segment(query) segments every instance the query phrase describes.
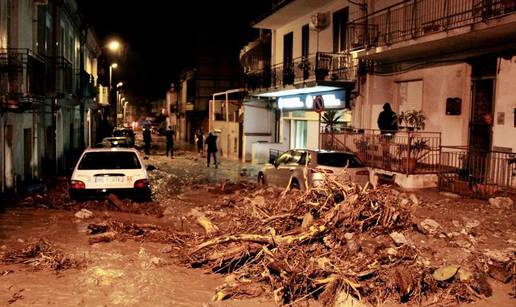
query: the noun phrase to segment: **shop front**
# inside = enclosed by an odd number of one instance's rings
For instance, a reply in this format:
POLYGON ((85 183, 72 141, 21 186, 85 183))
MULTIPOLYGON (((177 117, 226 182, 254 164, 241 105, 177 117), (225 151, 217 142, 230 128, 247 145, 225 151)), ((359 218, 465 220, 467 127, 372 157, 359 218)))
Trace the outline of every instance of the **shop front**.
POLYGON ((287 148, 306 149, 319 149, 319 131, 330 130, 339 131, 351 125, 351 111, 347 102, 346 91, 342 90, 324 92, 284 96, 277 98, 277 107, 281 110, 280 123, 280 141, 289 147, 287 148), (319 104, 313 103, 318 100, 319 104))

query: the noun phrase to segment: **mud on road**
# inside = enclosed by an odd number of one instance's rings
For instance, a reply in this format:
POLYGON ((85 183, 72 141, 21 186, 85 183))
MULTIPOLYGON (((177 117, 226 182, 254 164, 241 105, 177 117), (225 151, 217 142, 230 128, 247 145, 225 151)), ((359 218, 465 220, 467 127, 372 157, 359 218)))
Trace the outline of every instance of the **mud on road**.
POLYGON ((172 159, 152 155, 147 161, 159 167, 154 174, 154 203, 137 203, 116 198, 78 203, 70 202, 66 195, 66 184, 58 185, 48 193, 30 196, 0 214, 0 255, 4 260, 0 265, 0 292, 0 305, 159 306, 271 306, 291 302, 303 305, 332 305, 343 290, 351 295, 356 305, 359 293, 364 302, 381 303, 366 296, 372 293, 384 295, 386 305, 398 305, 405 301, 435 305, 514 306, 516 241, 514 204, 506 200, 493 203, 456 198, 431 191, 411 193, 389 189, 361 194, 360 190, 348 191, 348 196, 357 195, 359 207, 354 207, 355 218, 345 221, 346 228, 323 222, 346 197, 323 198, 324 194, 307 195, 301 192, 254 185, 253 169, 228 162, 218 170, 205 168, 202 157, 185 153, 172 159), (395 272, 398 264, 413 268, 416 279, 386 277, 385 272, 395 272), (241 239, 243 234, 267 236, 265 241, 220 241, 232 234, 241 239), (425 279, 440 269, 444 272, 444 280, 430 283, 437 288, 429 292, 425 279), (309 236, 293 245, 282 245, 281 238, 298 238, 304 234, 309 236), (459 271, 462 267, 473 276, 471 282, 461 283, 459 271), (386 211, 380 206, 368 208, 367 204, 385 205, 385 198, 395 211, 386 211), (352 265, 368 265, 368 270, 345 272, 352 265), (311 226, 324 226, 331 231, 310 232, 311 226), (381 266, 370 260, 385 252, 381 266), (218 303, 211 302, 213 298, 230 298, 218 303), (376 216, 394 218, 394 224, 376 216), (197 248, 211 240, 213 244, 206 248, 197 248), (356 285, 374 285, 369 291, 356 285), (483 290, 478 280, 488 283, 483 290), (326 296, 330 299, 320 299, 325 288, 326 296))

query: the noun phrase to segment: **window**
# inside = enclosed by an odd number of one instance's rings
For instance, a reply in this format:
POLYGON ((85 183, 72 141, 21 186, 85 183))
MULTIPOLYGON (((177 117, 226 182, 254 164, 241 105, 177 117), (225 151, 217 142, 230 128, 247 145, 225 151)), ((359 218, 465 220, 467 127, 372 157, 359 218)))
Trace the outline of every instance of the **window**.
POLYGON ((297 148, 306 148, 307 140, 307 121, 305 120, 296 120, 295 123, 295 142, 294 147, 297 148))
POLYGON ((286 63, 290 63, 293 59, 293 33, 291 32, 284 35, 283 44, 283 62, 286 63))
POLYGON ((141 165, 135 153, 131 152, 91 152, 85 154, 81 160, 78 169, 83 170, 115 169, 140 169, 141 165))
POLYGON ((346 36, 348 17, 349 13, 347 7, 334 13, 333 14, 333 52, 340 52, 346 50, 346 36))
POLYGON ((305 58, 308 56, 309 52, 309 25, 307 24, 303 26, 302 27, 302 57, 305 58))
POLYGON ((347 153, 340 153, 336 152, 334 153, 318 153, 317 158, 317 164, 320 165, 332 167, 345 167, 346 165, 351 168, 364 167, 360 160, 355 156, 347 153))
POLYGON ((416 110, 418 111, 422 110, 423 82, 422 80, 414 80, 412 81, 407 81, 399 82, 398 98, 399 106, 399 112, 416 110))

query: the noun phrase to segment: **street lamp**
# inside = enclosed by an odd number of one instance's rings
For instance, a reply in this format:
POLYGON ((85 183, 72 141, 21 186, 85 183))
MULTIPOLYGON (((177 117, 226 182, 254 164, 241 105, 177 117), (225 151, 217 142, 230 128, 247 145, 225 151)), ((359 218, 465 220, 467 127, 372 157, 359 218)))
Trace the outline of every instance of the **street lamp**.
POLYGON ((120 50, 121 49, 121 45, 119 41, 117 40, 113 40, 108 43, 108 47, 112 52, 116 52, 120 50))
POLYGON ((122 123, 126 122, 126 108, 129 103, 130 102, 126 100, 123 105, 123 119, 122 123))
MULTIPOLYGON (((112 79, 113 69, 117 69, 118 68, 118 64, 116 63, 112 63, 109 67, 109 104, 112 105, 112 79)), ((114 118, 113 122, 115 127, 116 127, 117 121, 116 116, 117 100, 114 105, 114 111, 113 109, 114 118)))

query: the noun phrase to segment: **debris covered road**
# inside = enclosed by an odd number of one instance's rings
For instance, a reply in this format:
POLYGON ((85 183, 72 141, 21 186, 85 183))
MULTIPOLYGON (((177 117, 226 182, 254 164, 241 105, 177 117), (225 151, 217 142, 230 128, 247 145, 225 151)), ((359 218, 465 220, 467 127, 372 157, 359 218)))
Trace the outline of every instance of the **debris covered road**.
POLYGON ((306 192, 254 185, 256 168, 224 160, 220 169, 206 169, 203 158, 188 152, 179 152, 175 159, 152 155, 146 162, 158 168, 151 174, 153 181, 153 203, 136 203, 110 195, 106 200, 94 200, 76 203, 68 201, 64 179, 48 192, 29 196, 0 214, 0 289, 0 305, 44 305, 205 306, 209 305, 236 306, 274 306, 279 304, 340 306, 420 304, 427 305, 514 306, 515 282, 516 223, 513 198, 496 198, 489 202, 462 199, 433 191, 407 192, 386 188, 361 187, 351 183, 328 181, 321 187, 306 192))

